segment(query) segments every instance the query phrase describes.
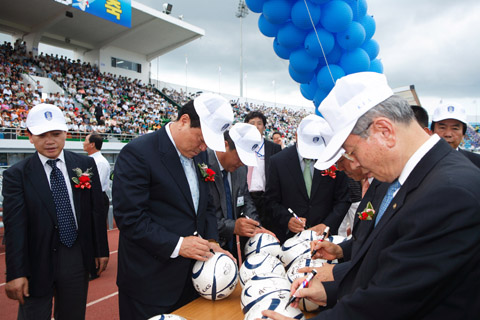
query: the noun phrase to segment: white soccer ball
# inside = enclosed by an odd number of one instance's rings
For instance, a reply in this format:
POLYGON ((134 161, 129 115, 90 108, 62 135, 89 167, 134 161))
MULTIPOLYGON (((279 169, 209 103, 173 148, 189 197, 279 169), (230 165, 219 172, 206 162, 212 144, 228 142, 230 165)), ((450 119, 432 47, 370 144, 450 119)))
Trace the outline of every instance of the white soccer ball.
POLYGON ((223 299, 229 296, 234 290, 238 281, 238 269, 236 263, 228 256, 226 254, 215 252, 213 256, 206 261, 197 261, 194 265, 192 271, 192 276, 193 286, 200 295, 205 298, 213 301, 223 299))
POLYGON ((244 287, 246 282, 256 275, 261 274, 270 273, 274 273, 284 277, 286 272, 285 269, 279 259, 269 254, 264 252, 259 253, 250 255, 244 262, 240 268, 239 274, 240 282, 242 288, 244 287))
POLYGON ((306 257, 311 257, 311 252, 310 241, 299 237, 292 237, 294 238, 287 239, 284 243, 282 247, 282 252, 279 257, 286 269, 288 269, 295 260, 305 256, 306 257))
POLYGON ((304 230, 294 235, 292 238, 302 239, 311 241, 316 240, 318 240, 319 237, 315 231, 311 230, 304 230))
POLYGON ((286 277, 277 274, 271 273, 266 274, 256 275, 249 280, 245 285, 242 291, 241 296, 241 304, 242 310, 245 313, 250 309, 252 305, 256 303, 258 299, 265 295, 269 294, 273 292, 277 292, 283 296, 286 292, 290 292, 291 284, 286 277))
POLYGON ((158 315, 150 318, 147 320, 186 320, 186 319, 180 316, 173 314, 161 314, 163 315, 158 315))
POLYGON ((331 242, 335 244, 339 244, 345 241, 347 241, 347 237, 345 237, 337 235, 332 235, 334 236, 329 236, 326 240, 331 242))
POLYGON ((249 311, 245 314, 244 320, 253 320, 258 318, 261 319, 263 318, 262 311, 267 310, 272 310, 281 314, 288 317, 300 320, 305 320, 305 317, 302 312, 298 308, 294 308, 290 306, 286 307, 288 302, 289 296, 281 298, 273 297, 266 297, 261 301, 251 307, 249 311))
POLYGON ((267 233, 258 233, 249 239, 245 245, 244 252, 246 257, 256 253, 263 252, 269 253, 271 255, 277 257, 281 251, 281 247, 279 241, 273 236, 267 233))
POLYGON ((325 263, 328 261, 321 259, 312 259, 308 257, 303 257, 300 259, 295 260, 287 271, 287 279, 292 283, 298 278, 303 277, 307 275, 307 273, 299 273, 298 270, 305 267, 320 267, 325 263))

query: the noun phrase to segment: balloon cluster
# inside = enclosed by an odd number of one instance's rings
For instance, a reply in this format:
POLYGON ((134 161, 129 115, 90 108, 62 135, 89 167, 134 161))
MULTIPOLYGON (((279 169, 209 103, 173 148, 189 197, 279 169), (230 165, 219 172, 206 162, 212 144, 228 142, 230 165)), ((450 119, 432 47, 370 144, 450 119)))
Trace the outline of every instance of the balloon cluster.
POLYGON ((377 57, 379 50, 379 45, 372 37, 375 32, 376 26, 373 17, 367 14, 367 5, 366 0, 246 0, 247 5, 251 11, 261 14, 258 21, 258 27, 263 35, 274 38, 273 45, 274 52, 281 58, 289 61, 289 73, 293 80, 299 83, 302 95, 307 99, 313 101, 317 108, 333 87, 336 80, 348 74, 366 71, 383 73, 383 65, 377 57))

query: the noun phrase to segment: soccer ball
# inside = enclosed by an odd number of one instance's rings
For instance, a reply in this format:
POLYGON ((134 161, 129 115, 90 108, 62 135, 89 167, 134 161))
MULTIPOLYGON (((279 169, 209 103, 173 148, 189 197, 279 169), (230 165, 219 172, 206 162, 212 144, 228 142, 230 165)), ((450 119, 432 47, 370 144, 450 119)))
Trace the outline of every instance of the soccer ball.
POLYGON ((313 259, 306 257, 302 257, 302 258, 295 260, 290 267, 287 272, 287 279, 292 283, 298 278, 308 275, 305 273, 299 273, 298 270, 304 267, 321 267, 326 261, 327 260, 319 259, 313 259))
POLYGON ((239 277, 241 286, 244 287, 246 282, 256 275, 268 273, 274 273, 279 275, 283 277, 285 276, 285 269, 279 259, 269 254, 264 252, 259 253, 250 255, 244 262, 240 268, 239 277))
POLYGON ((282 252, 279 258, 287 270, 290 267, 294 260, 298 259, 304 256, 309 257, 311 256, 311 252, 310 241, 299 237, 293 237, 287 240, 286 240, 282 247, 282 252))
POLYGON ((196 261, 192 270, 192 276, 193 286, 200 295, 205 298, 213 301, 223 299, 229 296, 234 290, 238 281, 238 269, 236 264, 230 257, 223 253, 215 252, 213 256, 206 261, 196 261))
POLYGON ((253 320, 259 318, 263 318, 263 315, 260 313, 264 310, 272 310, 277 312, 285 316, 292 318, 302 320, 306 320, 303 314, 298 308, 294 308, 290 306, 286 307, 288 302, 289 296, 285 298, 269 297, 264 298, 263 300, 252 306, 245 316, 244 320, 253 320))
POLYGON ((158 315, 150 318, 147 320, 186 320, 186 319, 180 316, 173 314, 161 314, 163 315, 158 315))
POLYGON ((267 296, 271 296, 270 294, 278 295, 282 297, 289 293, 291 284, 286 277, 278 275, 279 274, 270 273, 268 274, 256 275, 249 280, 245 285, 242 291, 241 296, 241 301, 242 311, 247 312, 253 305, 267 296))
POLYGON ((281 251, 281 247, 279 242, 276 238, 271 235, 267 233, 259 233, 249 239, 246 244, 244 249, 245 257, 247 257, 254 253, 264 252, 268 253, 273 256, 277 257, 281 251))

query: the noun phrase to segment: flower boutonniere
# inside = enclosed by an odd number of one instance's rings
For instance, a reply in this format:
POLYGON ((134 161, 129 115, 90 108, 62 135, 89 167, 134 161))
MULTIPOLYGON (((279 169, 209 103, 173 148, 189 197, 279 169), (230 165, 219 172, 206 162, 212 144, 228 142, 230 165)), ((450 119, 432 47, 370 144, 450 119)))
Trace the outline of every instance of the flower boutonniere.
POLYGON ((93 174, 92 172, 92 168, 89 168, 84 172, 79 168, 72 169, 78 177, 73 177, 72 179, 75 184, 75 188, 79 188, 83 189, 85 188, 90 189, 91 187, 91 178, 93 174))
POLYGON ((371 202, 369 201, 367 204, 367 205, 363 211, 359 213, 358 214, 360 220, 372 220, 374 215, 375 215, 375 210, 374 210, 371 202))
POLYGON ((325 170, 322 170, 321 173, 322 176, 327 176, 327 175, 334 179, 336 178, 336 173, 337 169, 335 165, 332 165, 331 167, 325 170))
POLYGON ((202 175, 202 176, 204 179, 204 181, 215 181, 214 174, 215 176, 215 172, 204 163, 199 163, 198 166, 202 175))

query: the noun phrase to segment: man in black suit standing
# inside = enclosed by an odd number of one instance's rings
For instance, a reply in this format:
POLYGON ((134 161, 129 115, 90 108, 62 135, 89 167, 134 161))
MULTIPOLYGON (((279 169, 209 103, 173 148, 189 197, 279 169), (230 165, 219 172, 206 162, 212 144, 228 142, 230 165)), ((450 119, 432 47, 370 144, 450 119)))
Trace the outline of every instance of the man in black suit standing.
POLYGON ((431 129, 433 133, 437 134, 448 142, 453 149, 457 150, 471 161, 478 167, 480 168, 480 155, 466 150, 460 149, 459 146, 465 136, 467 129, 466 111, 464 107, 457 103, 452 104, 450 103, 444 103, 436 108, 432 118, 431 129))
MULTIPOLYGON (((339 283, 339 299, 335 307, 320 313, 315 319, 476 319, 480 313, 478 282, 480 273, 480 170, 436 135, 430 136, 419 126, 407 101, 395 95, 388 85, 385 76, 377 73, 365 72, 349 75, 338 80, 331 92, 320 105, 319 109, 335 133, 319 160, 331 159, 335 154, 344 153, 367 174, 390 184, 380 207, 374 209, 374 228, 351 261, 351 266, 339 283)), ((314 279, 307 289, 298 290, 297 297, 307 297, 322 305, 328 300, 322 283, 314 279)), ((265 310, 263 314, 273 319, 287 319, 265 310)), ((296 281, 292 286, 292 292, 300 284, 296 281)))
MULTIPOLYGON (((318 148, 319 145, 324 145, 327 138, 321 135, 328 129, 328 125, 320 116, 310 115, 302 120, 297 131, 297 144, 286 148, 272 157, 270 166, 269 179, 265 194, 267 206, 273 213, 274 225, 272 229, 282 243, 291 236, 307 228, 311 228, 318 233, 323 231, 325 226, 329 226, 332 234, 336 234, 339 226, 348 210, 351 204, 348 191, 347 178, 343 172, 327 173, 314 168, 315 161, 322 152, 323 148, 318 148), (293 216, 288 209, 293 210, 297 217, 293 216)), ((337 159, 333 159, 329 164, 333 165, 337 159)))
POLYGON ((102 193, 95 161, 91 158, 64 150, 67 128, 64 116, 56 106, 47 104, 40 104, 31 109, 26 121, 30 142, 34 145, 37 152, 32 156, 12 166, 3 173, 3 204, 5 229, 7 280, 5 289, 8 297, 19 301, 18 319, 52 319, 52 298, 55 298, 54 319, 85 319, 85 314, 88 285, 88 274, 100 274, 106 267, 109 255, 107 239, 106 221, 102 212, 102 193))
POLYGON ((270 164, 270 157, 282 150, 280 145, 276 144, 271 141, 264 138, 264 133, 266 126, 267 120, 264 114, 257 110, 248 113, 243 122, 256 126, 262 138, 261 142, 255 151, 257 159, 257 166, 248 166, 247 179, 248 187, 252 198, 254 202, 262 224, 264 227, 271 230, 273 222, 272 219, 272 213, 266 208, 264 194, 269 177, 268 176, 270 164))
POLYGON ((218 240, 217 223, 213 206, 209 193, 209 184, 214 183, 211 179, 211 172, 207 167, 207 146, 215 150, 225 151, 223 133, 233 123, 233 111, 227 100, 220 96, 206 93, 187 103, 180 109, 177 119, 161 129, 133 140, 122 149, 115 164, 113 187, 113 209, 116 222, 120 231, 117 284, 119 288, 119 306, 121 319, 147 319, 158 314, 169 313, 198 297, 191 280, 192 267, 196 260, 206 261, 211 255, 210 249, 224 252, 219 245, 206 239, 218 240))
POLYGON ((255 151, 261 141, 261 137, 257 129, 253 125, 242 123, 237 123, 231 129, 224 132, 225 152, 208 149, 209 166, 215 171, 215 182, 210 184, 210 194, 212 195, 216 213, 219 236, 219 244, 238 258, 243 256, 244 237, 251 237, 258 233, 266 232, 272 234, 271 232, 260 226, 259 219, 255 206, 248 191, 247 182, 247 165, 257 166, 255 151), (236 236, 241 237, 242 243, 241 245, 236 236))

